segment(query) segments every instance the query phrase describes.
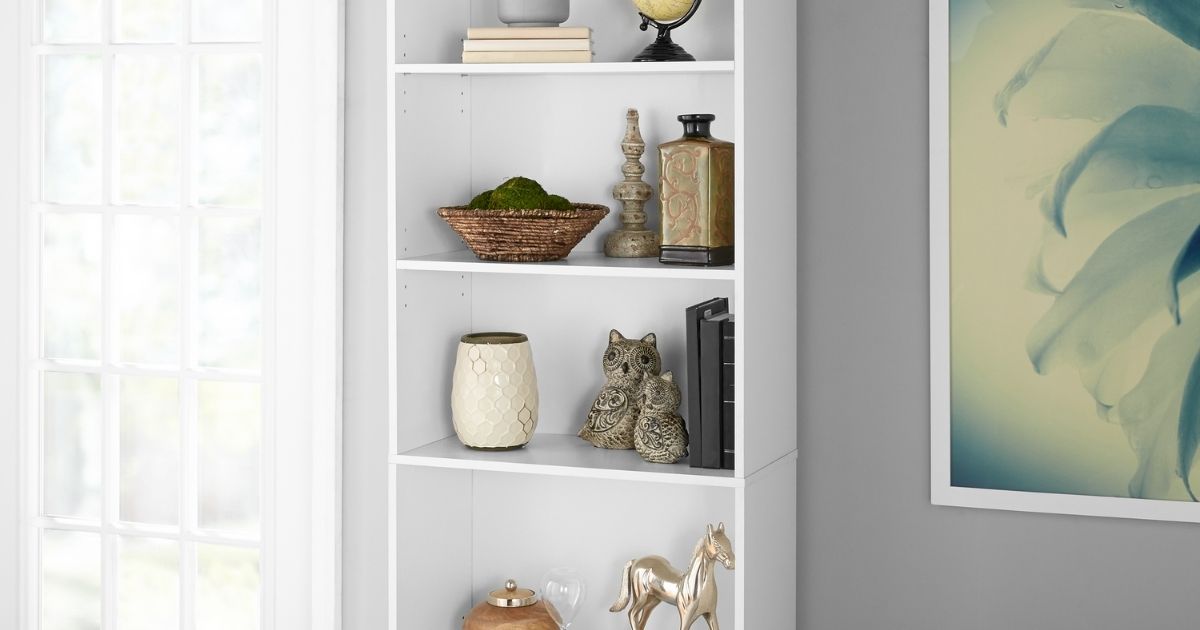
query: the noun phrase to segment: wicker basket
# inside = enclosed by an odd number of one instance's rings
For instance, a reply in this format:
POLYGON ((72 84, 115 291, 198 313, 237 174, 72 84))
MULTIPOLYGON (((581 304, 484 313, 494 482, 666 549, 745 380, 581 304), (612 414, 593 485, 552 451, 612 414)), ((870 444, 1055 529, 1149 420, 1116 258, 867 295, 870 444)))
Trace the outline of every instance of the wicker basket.
POLYGON ((606 206, 592 204, 574 204, 574 210, 474 210, 463 206, 442 208, 437 212, 463 240, 481 260, 511 262, 543 262, 563 259, 611 211, 606 206))

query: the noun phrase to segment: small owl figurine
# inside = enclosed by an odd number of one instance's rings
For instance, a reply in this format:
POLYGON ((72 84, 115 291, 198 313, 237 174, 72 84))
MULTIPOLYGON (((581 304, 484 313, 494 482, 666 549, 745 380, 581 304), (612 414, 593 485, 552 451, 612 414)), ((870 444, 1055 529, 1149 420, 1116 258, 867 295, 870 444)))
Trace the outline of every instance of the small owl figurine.
POLYGON ((652 332, 639 340, 628 340, 616 330, 611 330, 602 365, 607 382, 591 407, 585 424, 579 433, 580 437, 598 447, 612 449, 634 449, 634 433, 639 413, 638 399, 640 395, 643 378, 648 374, 657 376, 661 369, 661 359, 656 347, 656 337, 652 332))
POLYGON ((675 384, 673 372, 668 371, 661 376, 647 375, 643 383, 639 400, 640 412, 634 436, 635 448, 642 458, 651 463, 673 464, 688 454, 689 437, 684 420, 678 412, 681 401, 680 388, 675 384))

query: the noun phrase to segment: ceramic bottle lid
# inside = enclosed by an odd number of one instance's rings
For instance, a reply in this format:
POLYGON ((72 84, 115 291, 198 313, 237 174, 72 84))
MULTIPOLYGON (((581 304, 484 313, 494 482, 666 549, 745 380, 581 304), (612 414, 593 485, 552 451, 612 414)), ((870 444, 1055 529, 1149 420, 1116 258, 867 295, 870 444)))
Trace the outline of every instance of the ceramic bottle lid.
POLYGON ((514 579, 507 580, 503 589, 495 590, 489 593, 488 602, 490 605, 503 608, 517 608, 530 606, 536 603, 538 599, 536 593, 532 590, 519 587, 514 579))
POLYGON ((687 114, 676 117, 684 125, 685 137, 690 138, 711 138, 711 123, 716 120, 716 116, 712 114, 687 114))

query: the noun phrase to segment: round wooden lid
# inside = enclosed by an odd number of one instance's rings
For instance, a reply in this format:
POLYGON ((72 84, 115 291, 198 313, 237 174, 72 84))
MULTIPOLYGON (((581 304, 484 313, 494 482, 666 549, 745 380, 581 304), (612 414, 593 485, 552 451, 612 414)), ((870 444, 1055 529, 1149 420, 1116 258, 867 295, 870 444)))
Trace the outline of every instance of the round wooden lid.
POLYGON ((532 589, 519 588, 515 580, 507 580, 504 588, 492 591, 489 594, 488 603, 494 606, 504 608, 517 608, 531 606, 537 602, 537 595, 532 589))

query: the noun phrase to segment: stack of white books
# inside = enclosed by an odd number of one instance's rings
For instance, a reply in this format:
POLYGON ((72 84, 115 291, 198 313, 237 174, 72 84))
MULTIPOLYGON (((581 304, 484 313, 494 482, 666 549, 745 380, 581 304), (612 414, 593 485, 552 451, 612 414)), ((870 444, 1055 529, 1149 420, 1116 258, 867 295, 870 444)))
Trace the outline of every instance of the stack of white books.
POLYGON ((463 63, 589 63, 593 58, 590 27, 489 27, 468 29, 468 38, 463 41, 463 63))

